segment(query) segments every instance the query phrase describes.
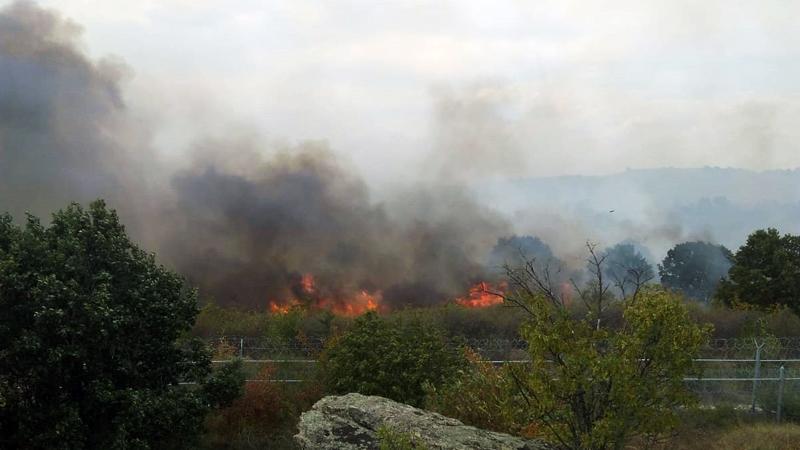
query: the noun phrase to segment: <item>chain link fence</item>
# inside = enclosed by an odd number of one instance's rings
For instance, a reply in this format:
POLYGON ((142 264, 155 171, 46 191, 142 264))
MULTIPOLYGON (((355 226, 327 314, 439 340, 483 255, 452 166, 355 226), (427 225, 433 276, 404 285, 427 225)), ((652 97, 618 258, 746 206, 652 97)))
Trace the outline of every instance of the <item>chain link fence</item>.
MULTIPOLYGON (((684 379, 688 386, 696 395, 702 406, 712 408, 725 406, 774 415, 777 420, 800 420, 800 337, 794 338, 761 338, 713 339, 704 346, 696 360, 699 372, 684 379)), ((224 364, 237 357, 244 360, 249 382, 270 382, 297 383, 315 378, 317 359, 326 344, 322 339, 308 339, 280 340, 242 336, 211 337, 207 342, 214 353, 214 364, 224 364)), ((453 351, 466 346, 494 364, 527 364, 527 343, 520 339, 459 339, 452 342, 453 351)))

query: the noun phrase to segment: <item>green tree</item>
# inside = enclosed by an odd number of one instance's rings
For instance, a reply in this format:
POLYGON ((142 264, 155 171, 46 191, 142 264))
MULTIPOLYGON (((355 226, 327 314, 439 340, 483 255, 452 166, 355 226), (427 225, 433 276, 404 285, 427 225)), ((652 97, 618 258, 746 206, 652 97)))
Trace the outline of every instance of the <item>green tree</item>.
POLYGON ((633 243, 621 243, 603 251, 606 258, 604 266, 605 278, 611 282, 620 297, 635 296, 644 285, 654 278, 655 274, 653 268, 644 256, 636 248, 633 243))
POLYGON ((222 371, 222 377, 209 384, 210 359, 203 343, 183 338, 197 314, 195 293, 185 286, 181 278, 156 263, 155 258, 131 244, 115 212, 98 200, 86 211, 76 204, 54 214, 48 227, 30 215, 24 227, 15 226, 8 215, 0 216, 0 448, 118 449, 181 448, 191 445, 209 408, 227 403, 240 390, 241 380, 235 365, 222 371), (183 386, 179 382, 200 382, 200 389, 183 386))
POLYGON ((618 329, 611 329, 598 320, 608 299, 602 296, 606 289, 600 276, 603 261, 596 257, 590 244, 591 261, 597 261, 596 272, 598 288, 590 292, 598 298, 584 299, 588 312, 578 316, 568 307, 568 298, 553 295, 542 275, 527 268, 509 271, 512 289, 506 300, 527 312, 528 321, 520 331, 527 342, 531 365, 509 371, 527 403, 532 421, 540 423, 544 434, 565 448, 586 450, 621 449, 633 435, 659 435, 677 424, 676 409, 693 401, 682 379, 694 369, 693 359, 709 336, 710 328, 698 326, 691 320, 679 296, 658 287, 643 287, 637 296, 622 300, 624 324, 618 329))
POLYGON ((668 251, 667 255, 658 267, 661 282, 664 287, 678 291, 690 298, 708 303, 713 296, 719 284, 727 275, 732 263, 732 253, 724 246, 698 241, 678 244, 668 251))
POLYGON ((800 236, 788 234, 781 236, 776 229, 770 228, 766 230, 757 230, 749 236, 746 243, 739 249, 734 257, 728 280, 724 281, 720 287, 718 297, 726 305, 750 305, 764 309, 785 306, 800 314, 800 236))
POLYGON ((416 406, 422 405, 425 395, 424 385, 438 386, 450 378, 466 363, 462 353, 449 345, 443 333, 416 318, 399 322, 387 321, 374 312, 368 312, 356 320, 352 328, 344 335, 334 340, 321 356, 322 366, 328 389, 336 393, 356 392, 367 395, 377 395, 416 406))

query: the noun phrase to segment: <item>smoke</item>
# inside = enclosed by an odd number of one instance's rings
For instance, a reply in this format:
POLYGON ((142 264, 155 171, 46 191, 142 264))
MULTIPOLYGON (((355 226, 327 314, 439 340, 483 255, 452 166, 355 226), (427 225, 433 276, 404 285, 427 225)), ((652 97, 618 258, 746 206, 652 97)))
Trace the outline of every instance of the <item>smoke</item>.
POLYGON ((199 139, 192 150, 193 162, 177 173, 159 164, 148 144, 149 132, 133 120, 122 95, 125 76, 130 71, 122 63, 108 60, 93 61, 80 48, 80 27, 28 2, 18 2, 0 11, 0 188, 0 207, 18 217, 27 209, 41 216, 74 200, 84 203, 101 196, 120 210, 133 235, 200 287, 203 295, 222 303, 258 308, 295 299, 341 305, 361 292, 384 293, 383 304, 388 307, 449 301, 484 274, 481 260, 495 236, 505 231, 504 223, 460 188, 435 186, 395 192, 385 204, 375 204, 364 181, 323 143, 308 142, 295 145, 266 144, 252 139, 199 139), (301 286, 308 273, 314 276, 314 287, 301 286))
POLYGON ((137 127, 127 116, 120 84, 128 70, 122 63, 109 59, 94 62, 88 59, 79 48, 80 27, 28 2, 17 2, 0 11, 0 181, 0 207, 18 216, 27 210, 42 216, 72 201, 86 202, 101 195, 130 212, 139 207, 126 192, 137 190, 136 200, 143 201, 143 179, 138 161, 147 159, 146 130, 137 127))
MULTIPOLYGON (((132 70, 116 59, 91 59, 80 46, 81 27, 29 2, 19 2, 0 10, 0 209, 20 218, 26 209, 41 217, 73 201, 84 203, 101 196, 119 210, 133 237, 200 288, 202 295, 220 303, 255 308, 294 300, 343 308, 356 298, 379 299, 386 308, 442 303, 463 295, 469 286, 494 275, 486 260, 499 238, 515 234, 540 236, 570 271, 582 268, 587 238, 606 245, 632 238, 661 254, 674 242, 695 236, 710 240, 714 216, 694 224, 695 209, 736 220, 738 205, 723 203, 681 210, 689 196, 674 194, 691 190, 697 176, 691 175, 668 189, 646 191, 658 177, 645 173, 639 181, 627 175, 604 179, 574 178, 499 183, 495 180, 561 166, 586 168, 594 161, 568 149, 609 147, 630 137, 632 142, 644 142, 639 135, 658 140, 652 151, 667 154, 670 147, 643 120, 628 120, 638 108, 623 96, 615 115, 601 119, 579 94, 568 95, 557 85, 547 95, 529 86, 498 81, 435 89, 431 155, 411 186, 385 190, 379 201, 349 161, 338 156, 324 142, 276 143, 252 136, 196 137, 179 169, 163 163, 150 143, 153 132, 130 112, 123 94, 132 70), (622 124, 596 143, 596 121, 622 124)), ((730 136, 768 153, 792 136, 774 133, 795 113, 791 107, 748 103, 743 109, 731 104, 717 112, 733 111, 730 136)), ((797 180, 787 175, 770 192, 786 192, 785 186, 797 186, 797 180)), ((772 216, 776 222, 796 218, 796 212, 778 216, 767 211, 750 217, 772 216)), ((770 188, 762 179, 752 179, 748 185, 770 188)), ((744 196, 755 204, 757 196, 744 196)))
POLYGON ((340 162, 322 143, 306 143, 281 150, 270 157, 259 157, 256 149, 226 146, 225 150, 251 162, 248 168, 239 170, 200 163, 193 169, 176 174, 172 182, 177 198, 170 228, 175 231, 166 241, 164 253, 209 294, 221 302, 255 306, 296 297, 303 274, 313 274, 315 281, 313 300, 325 299, 335 305, 349 302, 358 292, 383 292, 384 306, 393 307, 409 304, 441 302, 453 298, 472 280, 481 276, 483 269, 479 258, 487 249, 480 243, 503 230, 463 192, 406 192, 398 195, 388 214, 386 206, 372 203, 366 185, 340 162))

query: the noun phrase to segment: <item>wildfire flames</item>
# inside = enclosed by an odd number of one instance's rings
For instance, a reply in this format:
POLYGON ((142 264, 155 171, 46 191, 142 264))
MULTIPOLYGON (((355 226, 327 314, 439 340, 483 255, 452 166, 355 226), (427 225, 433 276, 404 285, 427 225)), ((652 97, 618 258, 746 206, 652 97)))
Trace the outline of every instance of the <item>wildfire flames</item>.
MULTIPOLYGON (((347 316, 356 316, 369 311, 381 310, 382 291, 369 292, 363 289, 353 295, 345 297, 327 297, 321 294, 321 290, 317 288, 315 279, 312 274, 303 274, 297 282, 298 298, 292 298, 282 301, 273 300, 269 301, 269 311, 274 314, 287 314, 294 308, 304 306, 316 310, 328 310, 335 314, 347 316)), ((486 282, 478 282, 469 289, 467 295, 455 299, 456 304, 469 308, 484 308, 503 303, 504 284, 494 286, 486 282)))
POLYGON ((329 298, 321 294, 317 288, 314 276, 308 273, 301 276, 298 283, 298 288, 300 296, 308 301, 304 302, 296 298, 283 301, 269 301, 269 310, 274 314, 286 314, 294 308, 305 304, 312 309, 327 310, 339 315, 352 316, 360 315, 367 311, 379 309, 382 295, 380 291, 372 292, 361 290, 356 294, 345 298, 329 298))
POLYGON ((493 288, 489 283, 483 282, 479 282, 471 287, 467 296, 456 299, 455 302, 460 305, 471 308, 483 308, 499 304, 503 302, 502 290, 502 286, 497 289, 493 288))

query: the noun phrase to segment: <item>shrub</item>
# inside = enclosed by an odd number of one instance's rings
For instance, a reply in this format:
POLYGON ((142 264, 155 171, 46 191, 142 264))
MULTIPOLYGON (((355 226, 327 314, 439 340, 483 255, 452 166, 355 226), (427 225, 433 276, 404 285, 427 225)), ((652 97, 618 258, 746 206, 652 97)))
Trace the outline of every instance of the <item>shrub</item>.
POLYGON ((691 321, 680 297, 661 288, 646 287, 627 299, 618 300, 623 309, 623 325, 618 329, 610 328, 603 320, 603 312, 608 309, 608 285, 603 282, 602 271, 603 258, 596 253, 593 245, 588 244, 590 270, 597 278, 579 293, 579 300, 587 307, 587 315, 577 317, 572 315, 564 298, 548 284, 547 274, 538 273, 532 265, 507 270, 513 293, 505 299, 525 311, 529 319, 520 332, 527 342, 531 363, 523 377, 510 372, 529 406, 532 422, 540 423, 545 436, 565 448, 585 450, 622 448, 632 436, 661 434, 677 425, 676 410, 695 401, 682 379, 693 370, 693 359, 710 333, 710 327, 701 327, 691 321))
POLYGON ((481 360, 478 354, 468 351, 467 358, 470 364, 459 371, 452 381, 439 388, 426 386, 427 393, 426 408, 446 416, 458 419, 468 425, 484 429, 512 434, 530 435, 536 426, 528 422, 530 416, 527 406, 515 386, 509 371, 513 369, 508 366, 498 368, 487 362, 481 360))
POLYGON ((383 319, 376 312, 368 312, 356 320, 353 326, 348 332, 332 341, 321 356, 321 366, 328 390, 337 393, 358 392, 367 395, 378 395, 416 406, 421 405, 424 399, 424 383, 439 386, 454 375, 458 369, 464 366, 465 361, 460 352, 453 349, 440 331, 425 324, 418 318, 394 322, 383 319))
POLYGON ((397 431, 385 426, 378 428, 379 450, 427 450, 427 446, 416 441, 413 437, 408 434, 397 431))
MULTIPOLYGON (((292 437, 296 432, 295 427, 301 413, 311 407, 323 394, 321 384, 312 379, 300 385, 264 382, 251 382, 246 385, 242 396, 233 401, 229 406, 216 412, 209 417, 206 423, 208 431, 204 439, 207 448, 224 449, 294 448, 292 437)), ((270 364, 261 368, 256 377, 259 380, 269 380, 275 377, 275 367, 270 364)))

